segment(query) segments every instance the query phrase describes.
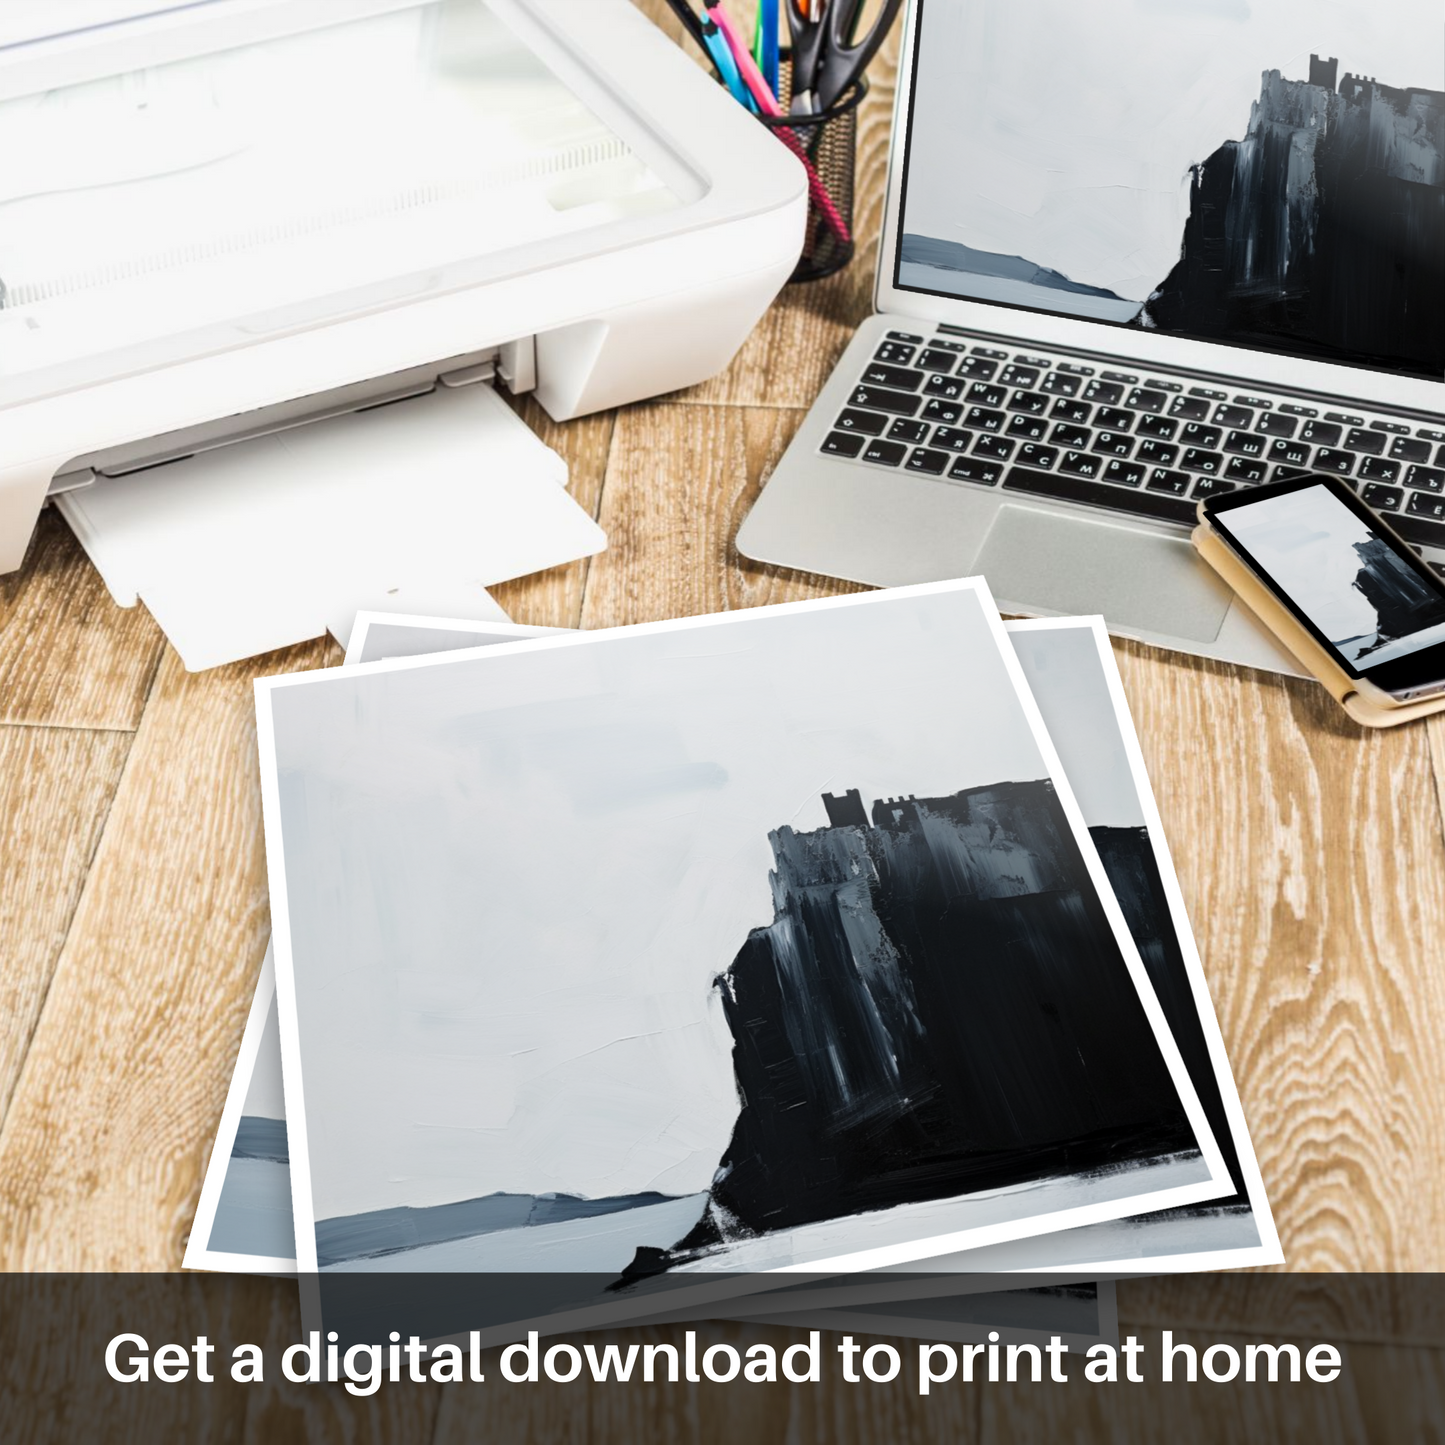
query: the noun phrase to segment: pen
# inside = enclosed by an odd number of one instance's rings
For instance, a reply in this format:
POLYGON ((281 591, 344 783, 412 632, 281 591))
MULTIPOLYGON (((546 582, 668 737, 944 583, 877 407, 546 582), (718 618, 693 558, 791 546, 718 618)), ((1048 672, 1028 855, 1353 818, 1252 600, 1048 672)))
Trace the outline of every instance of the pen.
POLYGON ((759 0, 756 16, 753 54, 764 80, 775 97, 779 91, 778 0, 759 0))
POLYGON ((738 101, 751 109, 757 109, 757 103, 753 93, 741 74, 736 48, 714 19, 710 8, 707 17, 700 22, 702 42, 724 83, 738 101))
POLYGON ((668 0, 669 7, 690 36, 710 59, 719 77, 735 98, 750 109, 756 109, 749 91, 738 72, 732 51, 712 20, 699 17, 687 0, 668 0))
POLYGON ((701 21, 687 0, 668 0, 669 7, 699 48, 707 52, 701 21))

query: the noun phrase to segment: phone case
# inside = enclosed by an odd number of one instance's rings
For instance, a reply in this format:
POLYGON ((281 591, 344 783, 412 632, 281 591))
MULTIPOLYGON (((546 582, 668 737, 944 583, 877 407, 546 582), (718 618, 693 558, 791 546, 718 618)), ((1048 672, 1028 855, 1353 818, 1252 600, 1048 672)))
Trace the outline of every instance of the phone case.
POLYGON ((1445 696, 1398 704, 1375 688, 1349 676, 1264 584, 1228 547, 1206 520, 1201 520, 1190 537, 1197 551, 1288 650, 1315 676, 1356 722, 1368 727, 1391 727, 1444 711, 1445 696))

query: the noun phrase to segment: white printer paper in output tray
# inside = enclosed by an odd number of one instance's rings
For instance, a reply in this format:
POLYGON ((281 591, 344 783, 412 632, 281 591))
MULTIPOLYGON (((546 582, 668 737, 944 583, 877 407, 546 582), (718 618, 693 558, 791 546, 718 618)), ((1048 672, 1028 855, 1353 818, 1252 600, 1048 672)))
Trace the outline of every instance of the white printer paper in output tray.
POLYGON ((487 385, 474 385, 430 394, 241 442, 62 495, 57 503, 121 606, 144 600, 190 670, 204 669, 332 632, 344 641, 356 611, 365 608, 484 618, 500 616, 486 586, 592 554, 606 546, 603 531, 565 491, 566 463, 540 441, 487 385))

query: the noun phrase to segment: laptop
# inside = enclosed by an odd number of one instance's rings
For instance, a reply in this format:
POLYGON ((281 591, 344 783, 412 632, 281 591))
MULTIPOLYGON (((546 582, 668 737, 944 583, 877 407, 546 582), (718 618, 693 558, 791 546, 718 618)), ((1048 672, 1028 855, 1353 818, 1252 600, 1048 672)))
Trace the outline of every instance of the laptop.
POLYGON ((1113 633, 1207 657, 1297 674, 1301 671, 1193 552, 1188 537, 1202 496, 1307 472, 1342 476, 1445 576, 1445 18, 1437 0, 1255 0, 915 0, 906 17, 874 304, 738 533, 738 550, 754 560, 885 586, 983 573, 1004 611, 1028 615, 1102 613, 1113 633))

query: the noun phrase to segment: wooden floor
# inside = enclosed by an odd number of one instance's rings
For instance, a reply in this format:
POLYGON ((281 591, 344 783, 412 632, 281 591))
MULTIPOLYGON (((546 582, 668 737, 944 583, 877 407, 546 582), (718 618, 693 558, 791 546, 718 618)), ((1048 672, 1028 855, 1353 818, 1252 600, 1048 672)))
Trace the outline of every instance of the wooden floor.
MULTIPOLYGON (((22 571, 0 579, 0 1268, 12 1270, 173 1270, 178 1268, 269 928, 250 681, 256 675, 336 664, 339 650, 325 641, 199 675, 187 674, 143 608, 119 610, 57 514, 45 512, 22 571)), ((1316 686, 1117 643, 1119 659, 1291 1271, 1445 1269, 1445 841, 1441 813, 1445 720, 1372 734, 1353 726, 1316 686)), ((831 594, 840 583, 742 563, 733 535, 857 321, 868 311, 875 251, 871 239, 843 276, 786 291, 725 374, 686 393, 557 426, 525 400, 520 409, 571 465, 571 491, 606 528, 610 548, 596 559, 495 589, 517 622, 594 628, 831 594)), ((771 1437, 1005 1438, 1016 1429, 991 1406, 940 1404, 879 1420, 882 1395, 819 1395, 753 1416, 740 1393, 684 1419, 641 1414, 619 1392, 595 1392, 592 1417, 640 1439, 706 1438, 752 1424, 771 1437)), ((859 155, 860 232, 878 233, 892 85, 882 63, 864 112, 859 155)), ((479 1416, 415 1401, 417 1438, 480 1438, 479 1416)), ((1124 1320, 1169 1324, 1167 1285, 1120 1287, 1124 1320)), ((253 1428, 271 1433, 311 1407, 273 1393, 253 1428)), ((1054 1430, 1048 1395, 1008 1405, 1054 1430)), ((1323 1415, 1313 1439, 1340 1439, 1340 1419, 1323 1415)))

